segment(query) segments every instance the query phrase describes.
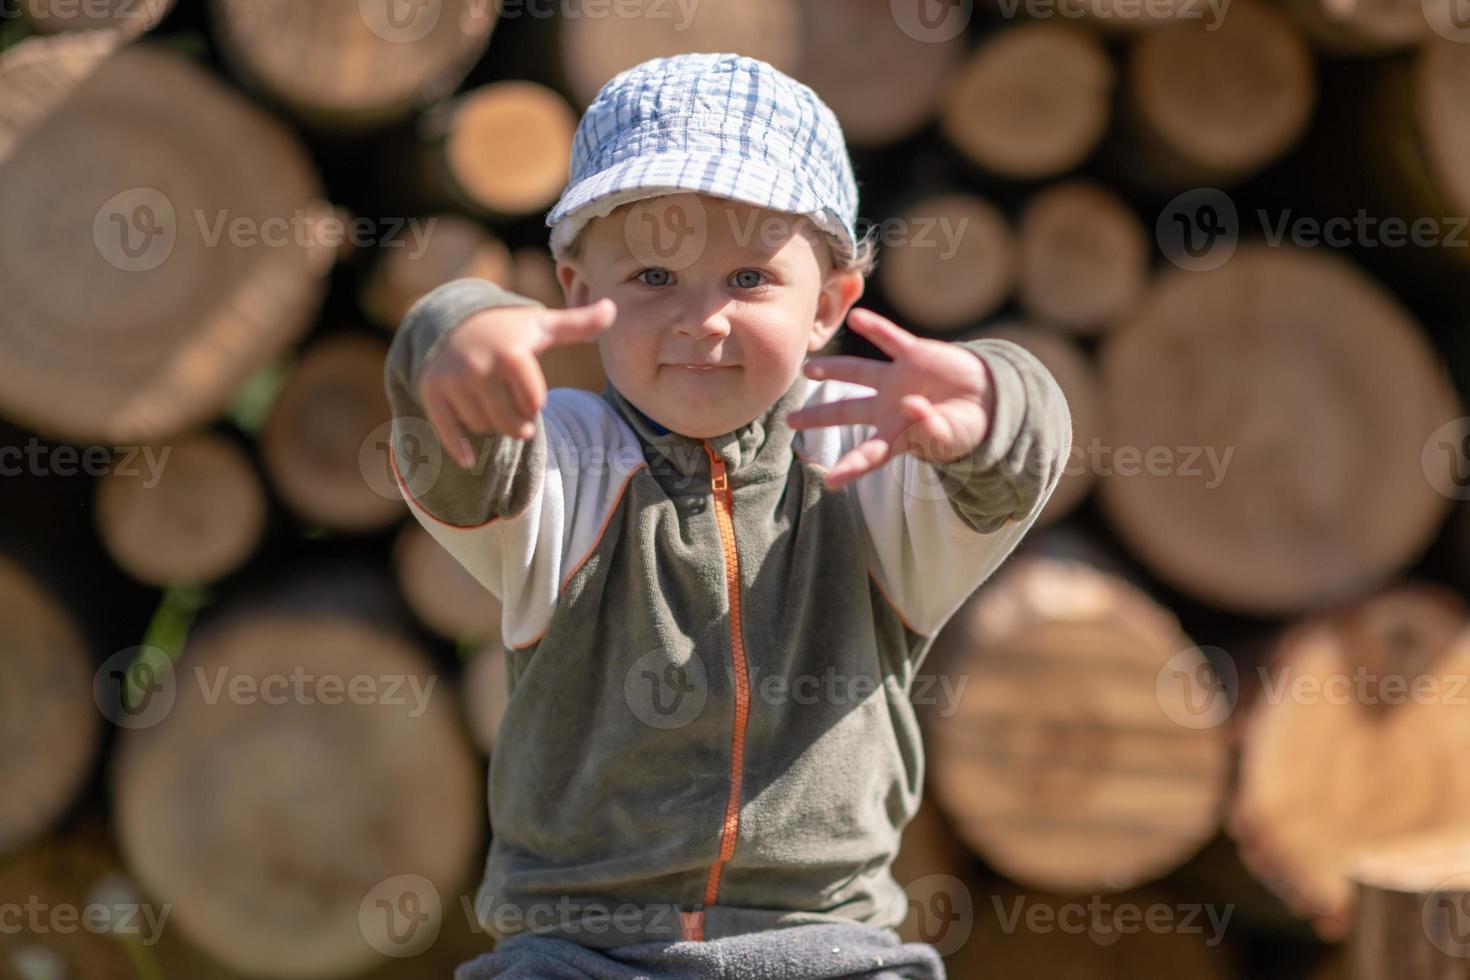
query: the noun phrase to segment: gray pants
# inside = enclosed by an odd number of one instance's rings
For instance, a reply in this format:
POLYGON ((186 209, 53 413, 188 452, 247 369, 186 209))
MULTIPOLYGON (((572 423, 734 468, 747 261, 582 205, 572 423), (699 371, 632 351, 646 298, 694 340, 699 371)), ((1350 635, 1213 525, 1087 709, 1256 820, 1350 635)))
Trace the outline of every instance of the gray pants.
POLYGON ((856 924, 836 923, 803 925, 704 941, 649 941, 601 951, 562 939, 523 932, 503 940, 493 951, 459 967, 453 980, 766 980, 947 980, 939 953, 931 945, 901 942, 891 931, 856 924))

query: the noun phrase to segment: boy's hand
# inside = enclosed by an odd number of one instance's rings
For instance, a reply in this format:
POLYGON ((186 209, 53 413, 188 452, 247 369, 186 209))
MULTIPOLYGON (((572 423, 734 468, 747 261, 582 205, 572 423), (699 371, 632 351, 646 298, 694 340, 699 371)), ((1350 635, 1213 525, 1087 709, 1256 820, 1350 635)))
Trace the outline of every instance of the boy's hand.
POLYGON ((875 389, 874 395, 807 407, 789 413, 787 422, 796 429, 861 423, 876 427, 875 435, 843 456, 826 476, 826 486, 835 489, 905 453, 938 463, 959 459, 973 451, 986 435, 996 402, 990 370, 973 352, 955 344, 916 337, 872 310, 851 309, 847 323, 891 358, 890 362, 851 356, 830 356, 809 358, 804 368, 808 378, 843 380, 875 389))
POLYGON ((612 325, 616 317, 616 303, 607 298, 589 305, 563 310, 526 306, 498 307, 476 312, 451 328, 420 372, 416 391, 442 447, 467 470, 473 463, 473 451, 463 432, 495 432, 527 440, 535 434, 534 419, 546 402, 547 388, 537 355, 550 347, 588 341, 612 325))

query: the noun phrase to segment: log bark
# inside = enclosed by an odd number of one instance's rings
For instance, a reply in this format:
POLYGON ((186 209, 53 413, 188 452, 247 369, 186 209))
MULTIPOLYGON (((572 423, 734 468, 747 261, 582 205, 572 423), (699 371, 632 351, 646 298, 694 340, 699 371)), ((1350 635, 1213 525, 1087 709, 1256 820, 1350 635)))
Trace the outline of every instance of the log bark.
POLYGON ((324 294, 324 277, 335 253, 315 238, 319 218, 329 213, 308 157, 287 130, 182 56, 153 45, 133 45, 104 56, 111 32, 84 32, 23 42, 0 57, 0 88, 7 92, 0 118, 0 263, 0 411, 36 432, 72 442, 146 442, 197 427, 222 411, 241 383, 305 332, 324 294), (46 247, 38 247, 36 229, 47 228, 46 247))
POLYGON ((913 135, 934 117, 948 77, 968 51, 968 36, 965 32, 905 30, 891 0, 808 0, 800 5, 804 16, 800 79, 811 87, 835 111, 850 147, 885 147, 913 135))
POLYGON ((0 793, 0 857, 16 851, 46 831, 69 807, 91 772, 101 728, 98 708, 93 699, 93 666, 81 632, 53 596, 18 563, 0 557, 0 621, 7 625, 0 637, 0 793))
POLYGON ((1109 458, 1099 486, 1101 506, 1114 529, 1140 559, 1169 584, 1227 609, 1258 614, 1287 614, 1362 594, 1408 567, 1428 545, 1448 511, 1451 458, 1426 451, 1426 442, 1439 426, 1464 414, 1442 366, 1409 313, 1378 283, 1342 258, 1318 250, 1246 243, 1222 266, 1205 271, 1170 270, 1157 279, 1135 317, 1107 339, 1100 354, 1109 458))
POLYGON ((388 346, 372 336, 345 334, 320 340, 305 351, 277 396, 259 436, 262 461, 271 481, 284 503, 299 517, 323 528, 356 533, 381 529, 403 515, 405 502, 375 477, 382 450, 379 444, 391 415, 381 376, 388 346))
POLYGON ((1226 825, 1248 867, 1327 940, 1342 939, 1352 915, 1352 887, 1348 874, 1351 851, 1404 834, 1470 819, 1470 782, 1464 778, 1463 749, 1470 737, 1470 647, 1464 602, 1443 588, 1414 583, 1303 620, 1284 631, 1259 677, 1249 685, 1237 716, 1241 756, 1239 780, 1226 825))
POLYGON ((1151 196, 1195 186, 1230 186, 1246 179, 1293 149, 1304 133, 1316 100, 1315 71, 1310 49, 1290 20, 1255 0, 1239 0, 1216 25, 1193 19, 1176 21, 1136 37, 1129 45, 1119 125, 1104 155, 1104 167, 1118 179, 1151 196))
POLYGON ((1088 460, 1087 449, 1098 441, 1105 427, 1101 421, 1102 401, 1101 389, 1092 363, 1077 345, 1063 336, 1026 324, 1007 322, 988 326, 975 335, 1009 340, 1020 345, 1036 356, 1057 381, 1065 397, 1072 420, 1072 448, 1062 477, 1051 497, 1038 516, 1034 527, 1040 528, 1053 525, 1078 507, 1096 482, 1096 474, 1088 460))
POLYGON ((166 445, 153 445, 119 458, 97 484, 94 518, 100 538, 117 564, 139 581, 158 586, 205 583, 221 578, 243 564, 259 545, 266 526, 267 505, 263 484, 248 456, 237 445, 217 433, 198 432, 166 445))
POLYGON ((250 593, 237 594, 194 630, 171 678, 173 707, 155 726, 129 731, 118 745, 110 776, 115 825, 130 866, 149 897, 173 904, 173 926, 231 969, 253 975, 329 976, 350 974, 383 962, 384 907, 426 917, 395 952, 431 938, 441 920, 461 914, 456 898, 477 857, 482 855, 483 781, 442 680, 421 651, 405 639, 389 580, 354 565, 297 569, 250 593))
POLYGON ((900 314, 921 330, 948 333, 974 324, 999 307, 1009 296, 1015 282, 1015 243, 1007 218, 988 200, 972 194, 956 192, 929 196, 912 202, 902 210, 898 225, 902 236, 883 251, 877 270, 882 291, 900 314))
POLYGON ((1076 179, 1052 185, 1033 196, 1025 205, 1018 222, 1019 304, 1031 320, 1075 334, 1090 335, 1107 331, 1129 314, 1140 300, 1149 277, 1150 245, 1143 227, 1132 207, 1109 189, 1089 179, 1076 179))
POLYGON ((450 94, 486 50, 500 6, 487 0, 442 0, 431 4, 401 5, 340 0, 304 4, 289 0, 211 0, 211 11, 222 54, 238 74, 309 122, 332 128, 352 129, 376 126, 408 114, 450 94))
POLYGON ((1228 760, 1223 698, 1201 704, 1174 680, 1179 673, 1191 679, 1210 668, 1206 657, 1182 632, 1176 619, 1131 585, 1084 562, 1052 559, 1030 554, 1016 557, 960 611, 936 642, 936 669, 964 686, 957 710, 926 716, 932 789, 961 838, 993 867, 1024 886, 1068 892, 1118 891, 1161 876, 1180 864, 1212 837, 1219 824, 1228 760))
POLYGON ((511 253, 503 241, 484 226, 466 217, 450 213, 439 213, 426 220, 429 227, 421 251, 405 241, 381 247, 376 261, 359 288, 359 303, 365 313, 377 325, 389 331, 396 331, 413 303, 439 285, 463 277, 483 278, 507 287, 513 287, 511 253))
POLYGON ((1356 897, 1353 930, 1347 947, 1352 980, 1463 980, 1470 977, 1470 840, 1465 823, 1452 829, 1400 839, 1358 853, 1352 873, 1356 897))
POLYGON ((800 6, 787 0, 704 0, 685 9, 657 0, 627 0, 612 7, 583 0, 571 0, 567 16, 558 19, 560 64, 575 104, 581 109, 589 105, 603 85, 615 75, 646 60, 688 52, 732 52, 764 60, 790 75, 798 70, 802 48, 800 6))
POLYGON ((561 94, 534 81, 513 80, 493 83, 468 91, 426 116, 420 126, 427 144, 423 164, 431 190, 449 197, 462 207, 504 219, 547 211, 556 201, 566 185, 578 120, 561 94))
POLYGON ((1081 164, 1094 150, 1109 124, 1116 73, 1112 61, 1096 36, 1082 29, 1038 21, 1004 29, 982 42, 955 74, 944 94, 939 115, 941 130, 964 156, 987 171, 1015 180, 1035 180, 1063 173, 1081 164))

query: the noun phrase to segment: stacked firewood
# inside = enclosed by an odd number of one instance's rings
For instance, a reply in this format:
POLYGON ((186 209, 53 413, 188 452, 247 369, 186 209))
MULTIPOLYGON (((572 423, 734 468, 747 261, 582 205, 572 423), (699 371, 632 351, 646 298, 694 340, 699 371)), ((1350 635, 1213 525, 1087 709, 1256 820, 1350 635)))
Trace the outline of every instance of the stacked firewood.
MULTIPOLYGON (((926 733, 926 801, 894 868, 911 901, 904 934, 940 947, 954 977, 1470 977, 1470 618, 1460 594, 1470 583, 1470 438, 1460 392, 1470 380, 1470 231, 1470 47, 1449 0, 1403 5, 1314 0, 1159 0, 703 0, 699 3, 337 0, 0 0, 0 450, 7 503, 0 544, 0 903, 101 911, 108 928, 0 930, 0 977, 439 976, 491 945, 470 909, 488 839, 483 772, 508 695, 499 604, 410 517, 389 468, 384 353, 407 308, 436 284, 471 275, 562 305, 542 218, 564 186, 578 114, 612 75, 657 54, 730 50, 762 58, 814 86, 840 116, 881 251, 863 303, 928 337, 1006 337, 1036 354, 1066 391, 1075 437, 1067 472, 1029 539, 938 636, 914 686, 926 733), (166 917, 153 938, 116 926, 119 908, 166 917), (430 926, 404 940, 392 916, 430 926)), ((548 353, 548 384, 602 391, 605 380, 595 346, 548 353)))

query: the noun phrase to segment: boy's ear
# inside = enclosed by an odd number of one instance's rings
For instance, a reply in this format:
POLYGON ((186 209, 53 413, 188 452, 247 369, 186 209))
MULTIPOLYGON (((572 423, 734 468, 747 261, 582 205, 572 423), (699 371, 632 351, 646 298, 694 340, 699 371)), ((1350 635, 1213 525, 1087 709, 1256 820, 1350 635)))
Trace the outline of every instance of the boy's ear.
POLYGON ((865 278, 858 270, 834 271, 829 274, 819 295, 818 304, 808 347, 809 352, 816 352, 826 346, 844 322, 849 311, 865 291, 865 278))
POLYGON ((562 288, 567 309, 583 306, 587 304, 590 291, 582 274, 580 266, 575 260, 561 259, 556 262, 556 277, 562 288))

